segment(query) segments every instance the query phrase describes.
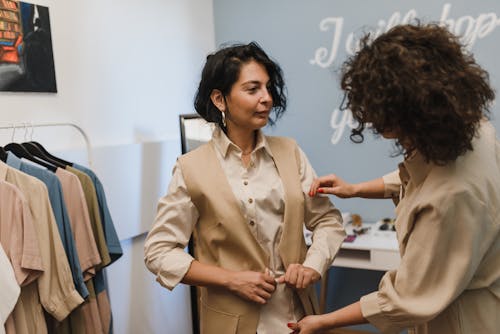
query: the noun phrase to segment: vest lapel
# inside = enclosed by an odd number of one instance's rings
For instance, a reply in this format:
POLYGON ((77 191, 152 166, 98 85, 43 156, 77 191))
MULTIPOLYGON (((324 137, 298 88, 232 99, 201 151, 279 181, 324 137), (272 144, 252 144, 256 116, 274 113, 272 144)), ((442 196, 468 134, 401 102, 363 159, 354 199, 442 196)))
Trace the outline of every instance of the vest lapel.
POLYGON ((302 230, 303 216, 303 203, 296 196, 301 196, 302 192, 299 180, 299 173, 295 149, 290 145, 283 145, 285 141, 280 141, 276 138, 271 137, 267 137, 274 159, 279 174, 281 178, 284 191, 285 206, 283 231, 279 246, 280 255, 286 268, 291 263, 295 263, 301 260, 299 257, 301 256, 300 252, 303 236, 302 230))

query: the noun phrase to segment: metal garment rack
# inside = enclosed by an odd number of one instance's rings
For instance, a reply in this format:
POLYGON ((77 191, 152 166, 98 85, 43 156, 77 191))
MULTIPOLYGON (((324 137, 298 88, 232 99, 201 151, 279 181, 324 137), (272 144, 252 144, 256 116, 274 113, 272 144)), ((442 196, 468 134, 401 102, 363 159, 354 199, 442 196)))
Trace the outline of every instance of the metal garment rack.
POLYGON ((10 125, 0 125, 0 129, 9 129, 13 131, 17 129, 26 129, 24 130, 32 129, 31 136, 33 133, 33 129, 41 127, 66 127, 64 126, 72 127, 78 131, 82 136, 85 142, 89 167, 93 168, 92 167, 92 163, 91 146, 90 141, 88 136, 83 129, 79 126, 73 123, 68 123, 64 122, 58 123, 41 123, 24 122, 20 123, 10 123, 10 125))

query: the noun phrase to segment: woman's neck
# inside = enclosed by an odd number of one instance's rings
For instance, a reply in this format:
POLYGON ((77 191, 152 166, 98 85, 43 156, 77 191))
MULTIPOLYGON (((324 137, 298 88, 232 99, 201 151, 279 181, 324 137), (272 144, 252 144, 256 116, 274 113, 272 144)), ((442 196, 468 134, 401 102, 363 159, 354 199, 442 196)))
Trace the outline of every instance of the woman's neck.
POLYGON ((248 154, 252 152, 255 147, 256 143, 256 130, 250 130, 252 131, 244 130, 240 130, 228 129, 227 135, 230 140, 242 150, 243 154, 248 154))

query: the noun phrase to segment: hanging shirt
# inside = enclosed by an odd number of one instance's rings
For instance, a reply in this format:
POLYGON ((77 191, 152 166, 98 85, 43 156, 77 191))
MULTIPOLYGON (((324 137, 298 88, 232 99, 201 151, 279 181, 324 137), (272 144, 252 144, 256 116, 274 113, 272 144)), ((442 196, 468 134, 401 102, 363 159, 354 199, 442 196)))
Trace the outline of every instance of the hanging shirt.
MULTIPOLYGON (((91 170, 83 166, 74 163, 73 168, 81 171, 88 175, 92 181, 95 188, 99 208, 99 212, 104 233, 106 244, 111 260, 110 264, 120 258, 123 254, 122 248, 117 235, 111 215, 109 211, 103 186, 96 174, 91 170)), ((111 310, 109 298, 107 291, 107 282, 105 272, 101 270, 97 272, 94 278, 94 286, 101 317, 101 322, 103 326, 106 334, 111 330, 112 317, 111 310)))
MULTIPOLYGON (((17 283, 12 266, 3 249, 0 244, 0 271, 1 273, 0 278, 0 334, 5 334, 4 324, 7 318, 12 311, 18 299, 20 291, 20 287, 17 283)), ((0 183, 0 189, 1 187, 1 182, 0 183)))
POLYGON ((83 172, 89 176, 94 184, 98 202, 100 216, 102 224, 104 231, 106 243, 110 256, 111 260, 111 264, 122 256, 123 252, 111 215, 108 207, 105 193, 104 188, 101 182, 95 173, 91 170, 83 166, 74 163, 73 166, 74 168, 83 172))
POLYGON ((70 312, 83 302, 83 298, 79 295, 74 286, 72 276, 49 201, 47 189, 43 183, 37 179, 7 166, 3 161, 0 165, 0 180, 4 180, 16 186, 26 198, 34 224, 39 243, 44 272, 36 281, 22 288, 20 299, 13 313, 16 334, 46 333, 47 329, 42 307, 52 316, 59 321, 67 317, 70 312))
POLYGON ((8 152, 7 160, 7 164, 12 167, 34 177, 44 182, 47 188, 51 205, 57 225, 63 246, 69 262, 75 286, 80 295, 85 299, 88 295, 88 291, 84 283, 82 272, 77 253, 74 239, 72 234, 71 225, 63 197, 61 183, 55 174, 49 171, 44 167, 38 165, 34 165, 30 162, 21 160, 11 152, 8 152))
POLYGON ((4 181, 0 181, 0 243, 10 261, 14 271, 17 282, 19 286, 25 286, 37 279, 42 274, 43 269, 39 243, 29 208, 25 198, 21 191, 11 184, 4 181))
POLYGON ((59 179, 62 185, 64 201, 66 205, 71 224, 74 239, 84 279, 86 281, 95 275, 96 268, 101 262, 101 258, 99 254, 93 233, 84 193, 81 184, 76 176, 69 172, 61 168, 57 168, 56 175, 59 179))
POLYGON ((99 208, 95 188, 90 178, 84 173, 70 166, 66 166, 65 170, 77 176, 82 186, 91 223, 92 229, 99 253, 101 257, 101 262, 97 268, 103 268, 111 263, 109 252, 107 248, 103 227, 99 213, 99 208))

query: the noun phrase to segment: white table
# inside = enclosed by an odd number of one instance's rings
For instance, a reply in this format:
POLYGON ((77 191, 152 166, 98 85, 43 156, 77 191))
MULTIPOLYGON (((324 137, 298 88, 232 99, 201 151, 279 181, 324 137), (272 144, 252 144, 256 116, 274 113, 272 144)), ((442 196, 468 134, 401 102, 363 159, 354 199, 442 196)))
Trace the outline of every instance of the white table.
MULTIPOLYGON (((344 242, 332 265, 339 267, 343 267, 365 269, 385 271, 397 268, 400 262, 400 258, 398 244, 396 237, 396 232, 392 231, 386 231, 378 230, 382 222, 378 222, 373 224, 365 224, 362 226, 370 228, 365 234, 357 235, 356 239, 352 242, 344 242)), ((346 229, 347 234, 354 234, 352 231, 352 226, 348 225, 346 229)))

